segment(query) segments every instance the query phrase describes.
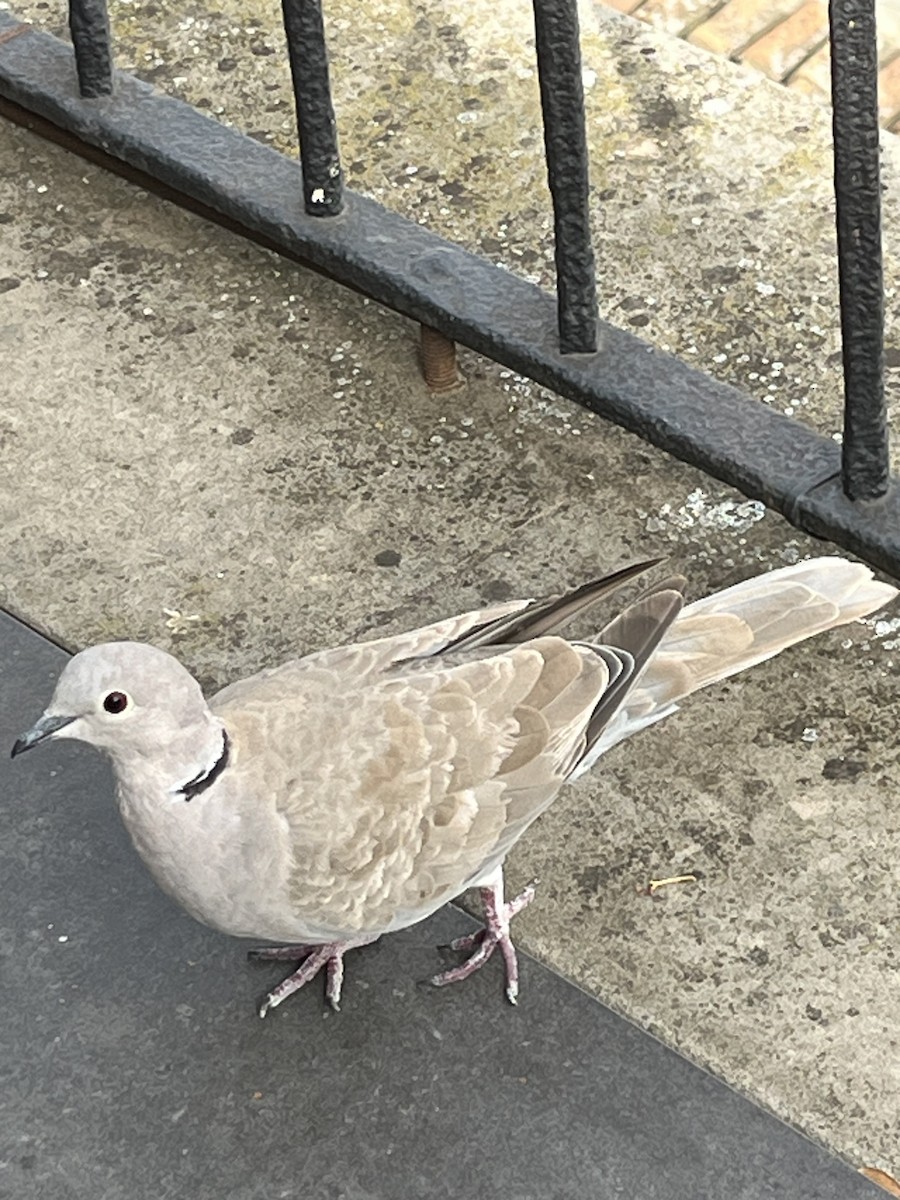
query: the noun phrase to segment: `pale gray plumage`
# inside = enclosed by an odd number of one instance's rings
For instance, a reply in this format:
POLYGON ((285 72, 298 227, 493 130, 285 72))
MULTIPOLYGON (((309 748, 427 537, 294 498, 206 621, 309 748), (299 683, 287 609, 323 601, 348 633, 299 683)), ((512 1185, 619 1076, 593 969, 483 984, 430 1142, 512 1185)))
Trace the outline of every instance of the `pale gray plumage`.
POLYGON ((486 934, 460 948, 478 947, 470 963, 436 978, 439 984, 462 978, 499 946, 506 960, 509 999, 516 1000, 515 956, 508 935, 509 918, 530 900, 531 892, 504 906, 501 867, 509 848, 554 798, 564 782, 586 771, 608 747, 672 712, 687 694, 777 653, 805 637, 872 612, 897 595, 861 565, 824 557, 748 581, 682 608, 681 579, 669 580, 632 604, 589 642, 570 642, 555 634, 559 624, 653 564, 639 564, 543 605, 511 601, 400 635, 315 653, 232 684, 205 703, 198 685, 176 659, 154 647, 125 642, 94 646, 71 659, 42 718, 13 748, 17 754, 49 736, 79 738, 109 752, 117 775, 119 808, 137 849, 160 885, 200 921, 230 934, 312 946, 307 962, 269 997, 264 1012, 327 964, 329 999, 338 1004, 344 950, 421 920, 467 887, 482 887, 489 916, 486 934))

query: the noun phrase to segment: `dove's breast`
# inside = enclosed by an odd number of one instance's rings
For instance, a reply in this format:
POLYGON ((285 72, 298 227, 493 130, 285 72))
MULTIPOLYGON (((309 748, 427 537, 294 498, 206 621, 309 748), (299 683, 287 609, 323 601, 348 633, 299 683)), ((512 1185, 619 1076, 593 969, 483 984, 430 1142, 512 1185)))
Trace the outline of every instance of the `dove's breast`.
POLYGON ((191 801, 162 789, 136 791, 120 781, 118 795, 120 811, 134 845, 159 886, 196 919, 220 931, 236 936, 278 940, 324 940, 314 929, 305 929, 283 903, 291 864, 284 824, 271 807, 258 806, 251 812, 226 772, 222 779, 191 801))
POLYGON ((222 706, 218 714, 229 736, 228 765, 208 788, 188 799, 143 763, 117 765, 119 809, 136 849, 160 887, 199 921, 229 935, 285 942, 327 942, 360 932, 347 922, 341 905, 321 904, 317 887, 298 902, 296 879, 318 861, 329 858, 330 838, 321 831, 336 832, 328 817, 330 795, 344 796, 347 784, 336 769, 327 780, 303 747, 311 740, 319 745, 327 737, 341 741, 337 728, 305 730, 301 712, 286 721, 281 706, 265 704, 243 696, 240 704, 222 706))

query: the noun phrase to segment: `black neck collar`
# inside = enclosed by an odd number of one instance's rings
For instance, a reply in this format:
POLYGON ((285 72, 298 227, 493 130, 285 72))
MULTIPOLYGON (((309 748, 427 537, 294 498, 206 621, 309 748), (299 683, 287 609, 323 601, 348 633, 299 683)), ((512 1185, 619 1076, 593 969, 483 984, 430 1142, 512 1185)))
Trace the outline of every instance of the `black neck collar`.
POLYGON ((208 771, 200 773, 193 779, 178 789, 178 793, 184 797, 185 801, 189 801, 202 793, 212 785, 228 765, 230 745, 227 733, 223 728, 223 744, 221 753, 217 761, 208 771))

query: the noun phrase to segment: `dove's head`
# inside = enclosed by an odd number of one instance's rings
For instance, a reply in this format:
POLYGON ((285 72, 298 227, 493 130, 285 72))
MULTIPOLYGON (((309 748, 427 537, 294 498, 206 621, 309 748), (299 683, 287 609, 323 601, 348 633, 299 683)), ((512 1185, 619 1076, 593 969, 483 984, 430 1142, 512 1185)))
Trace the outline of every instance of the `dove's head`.
POLYGON ((48 707, 33 727, 14 743, 13 757, 49 738, 74 738, 92 744, 116 756, 132 754, 147 755, 181 739, 190 728, 205 725, 211 719, 199 685, 174 656, 152 646, 131 642, 116 642, 96 645, 75 655, 64 668, 48 707))

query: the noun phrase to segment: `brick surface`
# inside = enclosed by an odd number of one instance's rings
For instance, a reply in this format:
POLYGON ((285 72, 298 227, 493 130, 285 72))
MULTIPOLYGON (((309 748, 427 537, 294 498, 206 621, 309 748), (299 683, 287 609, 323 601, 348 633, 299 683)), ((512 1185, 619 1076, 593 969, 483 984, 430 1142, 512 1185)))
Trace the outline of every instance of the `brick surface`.
POLYGON ((643 0, 604 0, 604 4, 609 8, 624 13, 629 14, 633 13, 641 4, 643 0))
POLYGON ((900 52, 889 63, 882 68, 879 74, 879 112, 881 123, 890 127, 896 125, 900 119, 900 52))
POLYGON ((828 39, 828 14, 826 0, 807 0, 802 6, 767 33, 750 44, 741 55, 741 59, 760 70, 771 78, 782 81, 828 39))
POLYGON ((719 6, 720 0, 647 0, 636 14, 639 18, 672 35, 684 37, 696 26, 714 13, 719 6))
MULTIPOLYGON (((609 7, 628 13, 662 31, 683 38, 707 50, 745 62, 774 79, 826 103, 830 101, 830 61, 828 43, 828 0, 717 0, 603 0, 609 7)), ((879 81, 880 117, 882 125, 900 133, 900 0, 876 0, 880 71, 879 81)))
POLYGON ((693 30, 688 40, 712 52, 735 58, 751 42, 763 34, 771 27, 789 16, 800 7, 802 0, 732 0, 707 20, 693 30))
POLYGON ((830 56, 828 44, 821 47, 802 63, 798 69, 791 75, 787 85, 792 88, 825 102, 830 102, 830 56))
MULTIPOLYGON (((829 49, 827 44, 820 48, 801 65, 789 81, 789 86, 826 102, 830 102, 830 62, 829 49)), ((888 60, 879 72, 879 118, 882 125, 900 132, 900 45, 895 50, 894 57, 888 60)))
POLYGON ((900 4, 895 0, 876 0, 876 25, 879 49, 879 60, 882 65, 886 64, 900 52, 900 4))

